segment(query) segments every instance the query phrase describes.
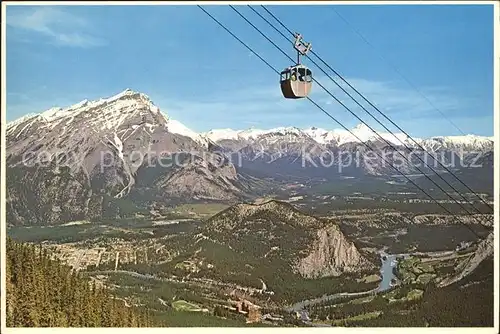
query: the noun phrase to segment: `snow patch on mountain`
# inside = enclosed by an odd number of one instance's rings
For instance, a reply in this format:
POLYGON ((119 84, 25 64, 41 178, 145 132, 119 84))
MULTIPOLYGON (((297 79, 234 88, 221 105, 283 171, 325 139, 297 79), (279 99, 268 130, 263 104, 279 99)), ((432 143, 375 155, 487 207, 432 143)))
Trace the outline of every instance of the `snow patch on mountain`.
POLYGON ((327 130, 323 128, 312 127, 301 129, 294 127, 280 127, 267 130, 257 129, 240 130, 226 129, 212 129, 204 135, 215 142, 226 140, 258 140, 266 136, 275 135, 299 137, 309 137, 319 144, 324 145, 335 145, 339 146, 344 144, 377 141, 387 142, 394 146, 401 146, 416 147, 415 142, 427 149, 452 148, 461 147, 487 149, 492 149, 494 140, 493 137, 484 137, 475 135, 457 136, 439 136, 426 139, 416 138, 409 138, 405 133, 372 131, 366 124, 360 124, 349 131, 344 129, 339 129, 327 130))
MULTIPOLYGON (((146 94, 127 89, 119 93, 108 98, 90 101, 86 99, 68 107, 53 107, 39 114, 30 114, 8 123, 7 128, 8 134, 14 132, 22 123, 26 127, 33 125, 27 121, 36 122, 40 121, 39 125, 48 129, 52 129, 61 124, 68 126, 76 118, 88 118, 86 124, 90 127, 96 130, 113 130, 122 124, 133 115, 144 117, 148 114, 152 115, 155 119, 161 123, 166 123, 167 117, 161 113, 159 108, 153 103, 146 94), (99 115, 94 115, 95 111, 99 111, 99 115)), ((138 127, 139 123, 134 125, 138 127)))
POLYGON ((330 136, 334 137, 337 144, 338 145, 354 142, 365 142, 377 140, 385 141, 393 145, 402 145, 407 141, 408 137, 402 133, 393 133, 395 134, 374 131, 364 124, 359 124, 350 132, 344 129, 336 129, 330 132, 330 136))
POLYGON ((261 135, 265 134, 267 131, 265 130, 253 128, 250 128, 250 129, 238 131, 238 136, 246 140, 256 139, 261 135))
MULTIPOLYGON (((148 96, 129 89, 107 98, 91 101, 86 99, 66 108, 56 107, 51 108, 39 114, 29 114, 7 124, 7 135, 14 133, 18 136, 32 128, 34 124, 49 129, 53 129, 57 126, 64 132, 74 120, 84 118, 86 126, 100 131, 114 131, 119 127, 123 125, 135 130, 142 126, 152 132, 156 126, 166 126, 169 132, 187 137, 204 146, 208 146, 211 141, 216 143, 225 140, 248 142, 255 142, 263 140, 270 142, 280 141, 312 140, 321 145, 334 145, 338 146, 346 144, 373 141, 386 141, 393 145, 400 146, 405 145, 415 147, 414 142, 403 133, 375 132, 364 124, 360 124, 351 130, 339 129, 328 130, 323 128, 312 127, 304 129, 300 129, 296 127, 280 127, 268 129, 259 129, 251 128, 243 130, 235 130, 230 128, 220 129, 215 129, 202 133, 197 133, 178 121, 170 119, 155 106, 148 96), (130 115, 138 116, 131 121, 130 115)), ((494 137, 484 137, 473 135, 465 136, 437 136, 426 139, 414 138, 417 143, 430 150, 465 148, 472 149, 493 150, 494 137)))
POLYGON ((41 115, 32 113, 21 117, 15 120, 8 123, 7 124, 7 128, 6 130, 7 134, 12 133, 17 129, 19 125, 24 124, 25 124, 23 128, 18 132, 16 136, 19 136, 23 131, 40 117, 40 116, 41 115), (30 123, 26 124, 25 123, 29 122, 30 123))
POLYGON ((240 139, 239 134, 239 133, 244 131, 246 130, 239 131, 227 128, 225 129, 217 129, 211 130, 205 133, 205 136, 210 139, 216 142, 222 140, 236 140, 240 139))
POLYGON ((191 139, 196 142, 205 146, 207 146, 208 142, 207 138, 200 134, 192 130, 177 120, 169 119, 167 122, 167 128, 169 132, 183 136, 191 139))

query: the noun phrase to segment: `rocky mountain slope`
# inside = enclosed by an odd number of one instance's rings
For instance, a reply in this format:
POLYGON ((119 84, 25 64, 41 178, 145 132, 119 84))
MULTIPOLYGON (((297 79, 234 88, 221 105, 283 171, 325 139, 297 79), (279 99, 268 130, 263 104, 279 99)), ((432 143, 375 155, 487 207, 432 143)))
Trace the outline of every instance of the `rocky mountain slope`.
POLYGON ((185 129, 167 118, 144 93, 126 90, 112 97, 95 101, 84 101, 66 108, 53 108, 37 115, 30 115, 8 124, 7 133, 8 197, 9 201, 8 218, 15 223, 39 223, 48 224, 63 220, 78 219, 84 216, 101 215, 106 209, 106 200, 110 198, 114 200, 124 199, 133 192, 147 193, 150 198, 210 198, 232 200, 244 195, 245 179, 240 180, 234 165, 223 156, 211 152, 216 145, 208 139, 192 138, 184 133, 185 129))
MULTIPOLYGON (((28 115, 9 123, 6 130, 7 154, 8 221, 15 224, 47 224, 85 217, 115 216, 153 202, 208 200, 237 201, 270 189, 262 180, 296 177, 328 179, 348 175, 360 177, 374 175, 388 178, 397 173, 391 166, 395 164, 402 173, 419 174, 414 164, 420 164, 422 172, 429 172, 416 157, 420 156, 436 170, 443 170, 421 152, 406 152, 409 162, 397 157, 402 141, 414 150, 414 145, 402 134, 379 133, 381 137, 399 147, 391 148, 366 126, 361 125, 352 130, 358 139, 345 130, 304 129, 284 127, 267 130, 250 129, 238 131, 229 129, 213 130, 206 133, 197 133, 179 122, 168 118, 145 94, 128 89, 112 97, 91 101, 85 100, 65 108, 52 108, 39 114, 28 115), (372 149, 367 149, 362 143, 368 143, 372 149)), ((447 158, 458 157, 451 169, 478 184, 478 176, 492 174, 493 139, 469 135, 460 137, 439 137, 415 140, 426 149, 447 158), (481 165, 480 169, 469 167, 473 163, 481 165)))
MULTIPOLYGON (((411 147, 416 147, 416 144, 403 133, 374 132, 369 127, 364 124, 360 124, 349 131, 342 129, 327 130, 314 127, 303 129, 292 127, 283 127, 266 130, 256 129, 252 128, 244 130, 222 129, 211 130, 201 135, 214 141, 214 142, 233 141, 257 141, 263 138, 278 134, 283 138, 287 139, 298 136, 306 136, 320 144, 340 147, 345 144, 354 143, 381 141, 385 140, 395 146, 401 146, 404 144, 411 147)), ((485 137, 473 135, 468 135, 464 136, 438 136, 424 139, 420 138, 414 138, 412 139, 427 150, 436 151, 442 149, 453 149, 478 150, 489 151, 493 150, 493 145, 494 137, 485 137)))
POLYGON ((494 242, 493 233, 490 233, 485 239, 478 241, 477 248, 472 256, 468 259, 460 264, 456 271, 456 274, 440 282, 439 286, 443 287, 448 286, 454 283, 459 281, 473 273, 476 268, 486 259, 492 257, 494 252, 494 242))
POLYGON ((285 261, 290 270, 306 278, 314 278, 340 275, 346 273, 365 271, 375 268, 373 264, 363 256, 353 243, 346 238, 337 225, 321 221, 314 217, 304 214, 287 203, 272 200, 261 204, 238 204, 227 209, 213 217, 206 223, 203 235, 222 244, 227 245, 236 252, 245 252, 262 261, 285 261))
POLYGON ((399 173, 390 166, 396 166, 400 172, 415 174, 432 172, 431 168, 438 171, 445 171, 443 166, 456 170, 473 167, 479 165, 488 169, 492 166, 481 162, 493 153, 494 143, 492 137, 482 137, 473 135, 461 136, 435 137, 424 139, 416 138, 412 140, 402 133, 373 132, 367 125, 361 124, 350 131, 343 130, 328 130, 317 128, 300 129, 293 127, 266 130, 252 129, 238 131, 230 129, 212 130, 202 135, 217 143, 228 152, 237 152, 243 159, 243 166, 260 174, 264 173, 275 174, 279 171, 283 174, 302 176, 334 177, 340 175, 370 175, 387 176, 399 173))
POLYGON ((229 288, 223 290, 228 294, 242 294, 262 301, 271 299, 280 303, 287 303, 349 289, 357 290, 374 288, 376 284, 360 284, 357 279, 378 272, 378 258, 359 250, 353 242, 347 238, 337 225, 303 213, 290 204, 280 201, 272 200, 258 204, 238 204, 231 206, 208 219, 195 230, 189 233, 169 238, 167 247, 174 256, 168 263, 163 263, 161 271, 171 273, 177 277, 186 277, 193 281, 220 285, 219 281, 229 288))

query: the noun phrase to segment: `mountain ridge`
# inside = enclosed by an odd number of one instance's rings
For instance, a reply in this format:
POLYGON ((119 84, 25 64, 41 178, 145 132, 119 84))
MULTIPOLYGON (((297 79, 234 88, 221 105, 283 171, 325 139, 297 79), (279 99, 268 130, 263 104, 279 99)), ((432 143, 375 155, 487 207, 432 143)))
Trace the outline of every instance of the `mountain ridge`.
POLYGON ((86 100, 65 108, 51 108, 39 114, 29 116, 10 123, 7 128, 7 163, 11 176, 7 181, 9 199, 9 218, 22 224, 27 222, 48 224, 82 218, 78 212, 97 212, 91 217, 97 217, 110 205, 103 197, 113 200, 126 197, 133 192, 147 194, 148 200, 168 200, 178 198, 200 198, 233 200, 243 196, 241 189, 245 187, 246 179, 239 179, 239 175, 232 164, 224 157, 211 152, 212 141, 197 141, 169 130, 169 118, 144 94, 128 89, 108 98, 90 101, 86 100), (73 198, 78 197, 78 203, 70 213, 60 209, 65 198, 73 198), (19 180, 23 180, 23 187, 38 195, 34 197, 19 187, 19 180), (62 177, 55 178, 50 176, 57 174, 63 168, 62 177))
POLYGON ((233 249, 252 253, 257 258, 263 256, 268 259, 282 260, 288 257, 291 270, 305 278, 316 278, 332 276, 338 276, 345 272, 357 272, 369 270, 376 268, 355 245, 352 241, 347 238, 341 230, 338 225, 304 213, 291 204, 276 200, 270 200, 259 204, 249 203, 236 204, 218 213, 206 221, 202 233, 211 239, 228 245, 233 249))
MULTIPOLYGON (((107 196, 113 200, 131 195, 143 205, 159 202, 195 200, 240 201, 252 198, 273 188, 284 179, 300 177, 333 180, 341 174, 358 177, 369 176, 382 176, 390 179, 394 173, 391 164, 397 157, 371 162, 362 143, 350 140, 346 133, 310 128, 306 131, 295 127, 281 127, 268 130, 213 130, 210 135, 193 131, 180 122, 173 120, 145 94, 127 89, 110 97, 96 100, 84 100, 65 108, 55 107, 38 114, 27 115, 7 124, 6 135, 6 158, 8 169, 19 169, 7 181, 11 218, 19 222, 21 212, 31 212, 26 216, 37 221, 47 216, 46 223, 81 218, 76 212, 91 212, 95 218, 109 205, 102 197, 107 196), (74 199, 75 208, 66 212, 60 210, 65 198, 74 199), (346 151, 354 155, 361 153, 361 157, 356 157, 346 165, 346 158, 340 154, 346 151), (24 181, 24 187, 41 198, 35 198, 14 183, 24 181), (333 161, 323 161, 325 151, 333 161), (60 167, 68 167, 60 174, 60 167)), ((467 137, 437 137, 423 142, 432 151, 460 157, 460 161, 471 162, 477 161, 474 154, 460 156, 460 151, 473 151, 488 152, 482 158, 482 173, 492 174, 493 144, 488 137, 471 136, 467 137)), ((384 154, 388 147, 372 136, 367 126, 359 125, 354 130, 361 139, 371 143, 372 150, 384 154)), ((422 173, 413 165, 419 161, 410 160, 397 168, 404 173, 422 173)), ((468 176, 478 175, 477 170, 469 168, 468 176)), ((463 171, 470 165, 457 167, 463 171)))
MULTIPOLYGON (((307 135, 319 144, 329 144, 334 142, 339 146, 347 143, 360 142, 344 129, 333 129, 329 130, 317 127, 300 128, 293 126, 264 129, 249 128, 237 130, 229 128, 212 129, 208 131, 196 132, 177 120, 170 119, 171 132, 188 137, 199 143, 206 145, 210 141, 215 143, 226 140, 255 140, 260 137, 272 134, 291 135, 307 135)), ((29 120, 40 119, 50 122, 82 112, 81 108, 86 108, 112 102, 127 97, 136 96, 150 103, 152 110, 157 112, 167 119, 166 115, 160 112, 159 108, 151 101, 148 95, 128 88, 123 91, 110 97, 90 101, 85 99, 68 107, 54 107, 39 113, 28 114, 7 123, 7 133, 12 131, 21 124, 29 120)), ((434 136, 423 138, 412 137, 417 143, 426 145, 429 141, 459 145, 478 146, 488 143, 493 144, 494 136, 483 136, 471 134, 466 135, 434 136)), ((393 145, 400 146, 402 141, 409 146, 415 145, 405 134, 396 132, 392 134, 388 132, 378 131, 373 132, 367 125, 361 123, 350 130, 364 142, 377 139, 379 135, 393 145)))

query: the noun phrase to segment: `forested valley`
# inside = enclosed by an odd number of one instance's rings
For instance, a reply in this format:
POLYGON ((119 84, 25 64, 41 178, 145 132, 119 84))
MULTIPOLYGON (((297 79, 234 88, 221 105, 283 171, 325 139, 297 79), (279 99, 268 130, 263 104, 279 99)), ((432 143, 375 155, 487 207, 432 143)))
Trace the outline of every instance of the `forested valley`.
POLYGON ((98 286, 60 262, 51 258, 41 246, 16 242, 8 237, 6 245, 6 327, 146 327, 158 325, 153 323, 152 317, 144 310, 126 304, 111 293, 107 288, 98 286))

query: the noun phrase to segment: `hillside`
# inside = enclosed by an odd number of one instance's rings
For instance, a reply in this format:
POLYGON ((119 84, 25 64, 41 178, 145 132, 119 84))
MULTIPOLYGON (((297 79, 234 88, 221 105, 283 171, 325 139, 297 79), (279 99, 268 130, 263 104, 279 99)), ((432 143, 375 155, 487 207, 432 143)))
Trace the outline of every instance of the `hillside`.
POLYGON ((106 288, 100 287, 83 278, 66 266, 55 260, 41 248, 33 245, 18 243, 8 238, 6 248, 6 273, 7 327, 147 327, 153 325, 152 320, 144 310, 140 310, 113 296, 106 288))
MULTIPOLYGON (((64 108, 56 107, 38 114, 28 115, 9 123, 6 130, 7 174, 7 221, 9 225, 50 225, 85 219, 119 218, 137 213, 149 215, 153 209, 180 203, 216 201, 231 204, 254 199, 259 196, 276 192, 282 182, 301 180, 323 183, 334 182, 344 177, 360 180, 377 177, 380 183, 393 182, 397 173, 391 166, 396 165, 398 170, 407 174, 417 174, 416 183, 427 189, 435 187, 422 177, 418 178, 420 172, 430 172, 417 158, 424 159, 438 172, 444 169, 400 133, 395 137, 387 133, 376 134, 362 124, 351 130, 359 139, 344 130, 304 129, 293 127, 282 127, 265 130, 253 129, 241 130, 221 129, 198 134, 176 120, 172 120, 143 93, 128 89, 111 97, 92 101, 86 100, 64 108), (397 158, 401 152, 409 155, 410 162, 397 158), (379 135, 397 147, 391 148, 380 139, 379 135), (410 152, 403 147, 403 143, 410 148, 410 152), (414 164, 422 166, 419 171, 414 164)), ((419 144, 449 166, 466 183, 482 193, 492 193, 493 157, 493 138, 469 135, 415 139, 419 144)), ((451 176, 443 174, 450 182, 463 189, 451 176)))
POLYGON ((354 272, 371 269, 372 265, 360 253, 351 241, 347 240, 336 224, 328 224, 297 210, 290 204, 272 200, 258 205, 248 204, 239 204, 225 210, 212 218, 207 222, 204 233, 212 239, 228 244, 233 249, 250 253, 257 258, 266 258, 270 260, 290 258, 290 266, 301 275, 308 278, 314 278, 330 276, 337 276, 344 272, 354 272))
POLYGON ((189 137, 177 123, 173 122, 144 94, 128 89, 114 96, 94 101, 84 101, 66 108, 53 108, 42 113, 21 118, 7 125, 7 158, 8 174, 7 178, 8 202, 7 216, 10 224, 55 224, 83 218, 99 218, 107 215, 120 216, 120 212, 110 212, 109 206, 117 206, 121 199, 145 197, 131 205, 147 209, 151 201, 165 201, 187 198, 195 200, 235 200, 245 196, 247 178, 240 179, 234 165, 223 156, 209 151, 218 147, 209 141, 189 137))
MULTIPOLYGON (((250 288, 259 294, 271 296, 281 302, 343 289, 353 277, 361 277, 366 274, 377 272, 377 266, 356 248, 353 242, 347 239, 336 225, 322 221, 299 211, 289 204, 277 201, 271 201, 261 204, 237 204, 223 211, 206 221, 195 233, 191 240, 179 241, 179 247, 183 249, 178 257, 162 269, 168 271, 172 270, 178 277, 190 272, 189 277, 205 278, 237 284, 250 288)), ((353 283, 357 289, 366 288, 361 284, 353 283)), ((169 247, 175 247, 170 240, 169 247)))

